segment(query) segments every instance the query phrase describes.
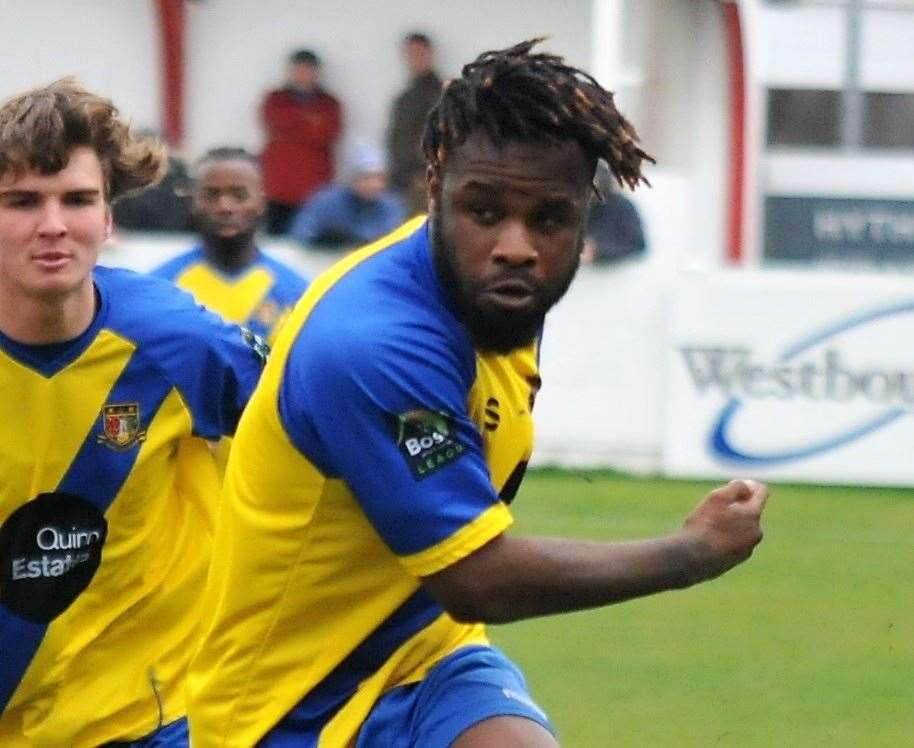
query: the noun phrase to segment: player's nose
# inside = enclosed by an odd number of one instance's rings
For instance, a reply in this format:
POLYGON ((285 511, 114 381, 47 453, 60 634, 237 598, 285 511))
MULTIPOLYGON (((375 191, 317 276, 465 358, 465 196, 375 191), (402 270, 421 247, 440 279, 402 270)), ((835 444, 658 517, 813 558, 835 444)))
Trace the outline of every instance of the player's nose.
POLYGON ((64 236, 67 232, 67 228, 63 212, 63 207, 57 200, 48 200, 41 206, 38 227, 38 232, 41 236, 50 237, 55 237, 64 236))
POLYGON ((223 194, 219 196, 216 202, 216 210, 223 213, 228 212, 233 212, 236 207, 236 200, 231 195, 223 194))
POLYGON ((507 264, 517 266, 531 266, 536 263, 537 255, 536 248, 529 231, 521 220, 506 221, 499 233, 492 255, 496 264, 507 264))

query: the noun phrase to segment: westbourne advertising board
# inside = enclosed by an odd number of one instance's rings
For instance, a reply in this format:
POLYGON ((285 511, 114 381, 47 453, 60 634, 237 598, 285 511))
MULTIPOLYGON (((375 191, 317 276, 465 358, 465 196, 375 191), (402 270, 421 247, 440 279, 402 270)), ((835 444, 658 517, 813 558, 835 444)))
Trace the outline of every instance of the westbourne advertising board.
POLYGON ((861 277, 772 272, 722 272, 684 276, 674 289, 670 305, 666 411, 663 456, 665 472, 670 475, 702 477, 756 477, 778 480, 884 485, 914 485, 914 280, 873 276, 861 277))

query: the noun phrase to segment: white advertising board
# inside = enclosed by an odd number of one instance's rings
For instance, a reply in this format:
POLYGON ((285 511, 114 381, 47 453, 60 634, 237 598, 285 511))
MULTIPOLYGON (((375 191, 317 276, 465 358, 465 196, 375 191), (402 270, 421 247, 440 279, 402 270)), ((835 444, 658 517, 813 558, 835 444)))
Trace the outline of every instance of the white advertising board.
POLYGON ((723 271, 682 276, 672 291, 667 352, 667 392, 663 459, 665 472, 672 476, 737 477, 871 485, 914 485, 914 284, 908 278, 766 271, 723 271))

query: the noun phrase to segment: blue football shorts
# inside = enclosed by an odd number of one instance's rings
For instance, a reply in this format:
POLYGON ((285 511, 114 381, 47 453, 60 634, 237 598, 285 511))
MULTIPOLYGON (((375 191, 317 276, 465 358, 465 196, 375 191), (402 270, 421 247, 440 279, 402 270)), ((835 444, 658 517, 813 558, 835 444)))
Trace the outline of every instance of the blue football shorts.
POLYGON ((554 730, 547 716, 532 700, 522 673, 503 653, 493 647, 469 646, 458 650, 438 663, 421 681, 393 689, 382 696, 365 721, 358 735, 356 748, 447 748, 464 732, 481 721, 498 716, 516 716, 533 720, 554 734, 554 730))

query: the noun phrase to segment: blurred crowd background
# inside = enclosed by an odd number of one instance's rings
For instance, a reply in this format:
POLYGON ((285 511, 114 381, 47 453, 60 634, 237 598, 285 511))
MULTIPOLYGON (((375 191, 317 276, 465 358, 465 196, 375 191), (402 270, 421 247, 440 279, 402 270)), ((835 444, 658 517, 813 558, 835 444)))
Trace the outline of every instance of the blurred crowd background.
MULTIPOLYGON (((676 405, 694 371, 684 367, 681 348, 724 344, 775 359, 789 342, 815 333, 804 305, 815 299, 819 329, 839 329, 887 314, 863 305, 901 298, 914 257, 914 0, 464 0, 399 0, 393 3, 302 0, 37 0, 25 4, 3 0, 1 96, 69 75, 112 98, 136 126, 165 139, 172 146, 172 171, 158 191, 117 207, 118 232, 102 261, 145 270, 173 258, 197 240, 187 206, 194 161, 212 147, 241 147, 260 157, 269 208, 257 242, 309 278, 339 255, 424 209, 423 162, 418 148, 423 118, 441 85, 483 51, 546 35, 544 48, 587 70, 612 91, 658 164, 646 170, 652 186, 631 194, 615 189, 609 174, 597 174, 604 200, 594 202, 582 274, 550 320, 543 361, 552 388, 538 402, 544 459, 657 470, 671 448, 691 440, 714 463, 672 472, 730 472, 735 465, 708 445, 720 402, 699 418, 693 400, 676 405), (715 298, 733 300, 714 309, 701 307, 711 296, 694 275, 737 269, 742 280, 725 277, 715 298), (757 293, 759 312, 747 313, 746 297, 757 293), (676 332, 677 320, 694 318, 702 323, 676 332), (586 429, 572 415, 583 409, 592 415, 586 429), (687 440, 671 424, 692 424, 687 440)), ((894 347, 869 335, 870 347, 843 351, 837 361, 865 372, 910 368, 894 347)), ((839 433, 858 411, 815 413, 797 409, 798 424, 824 422, 839 433)), ((700 405, 710 396, 700 381, 689 391, 700 405)))
MULTIPOLYGON (((263 155, 270 206, 267 228, 274 234, 289 234, 294 214, 321 189, 335 187, 300 222, 299 240, 308 246, 360 242, 364 234, 336 237, 338 226, 318 227, 315 214, 352 215, 353 194, 372 230, 422 208, 421 165, 416 144, 424 111, 440 84, 481 51, 539 35, 549 36, 548 48, 589 70, 616 94, 658 163, 652 174, 655 190, 633 197, 642 214, 647 250, 674 261, 743 262, 786 261, 891 265, 914 260, 914 213, 907 195, 914 171, 914 3, 909 0, 750 0, 734 3, 711 0, 501 0, 495 3, 404 0, 382 5, 343 0, 333 4, 296 0, 75 0, 69 3, 39 0, 24 5, 7 2, 0 34, 6 51, 0 93, 7 94, 69 74, 110 95, 140 128, 166 136, 174 148, 174 169, 166 188, 181 194, 186 164, 212 146, 240 146, 263 155)), ((188 229, 179 214, 157 222, 124 205, 119 216, 123 228, 188 229)), ((607 257, 640 255, 638 233, 632 246, 605 250, 607 257)))

